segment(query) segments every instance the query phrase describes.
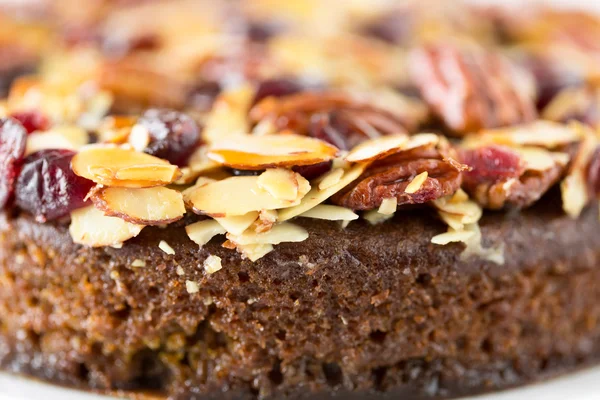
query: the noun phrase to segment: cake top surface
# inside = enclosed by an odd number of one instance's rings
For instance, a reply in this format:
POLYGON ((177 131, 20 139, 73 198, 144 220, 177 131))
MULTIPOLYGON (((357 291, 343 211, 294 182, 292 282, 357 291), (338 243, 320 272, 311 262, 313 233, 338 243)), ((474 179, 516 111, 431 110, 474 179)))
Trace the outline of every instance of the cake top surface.
MULTIPOLYGON (((0 159, 5 167, 0 175, 0 206, 33 214, 40 223, 69 223, 72 239, 81 245, 118 247, 148 226, 164 226, 195 214, 194 222, 184 227, 191 240, 202 246, 218 234, 227 236, 222 246, 237 250, 243 257, 256 261, 282 243, 306 240, 308 231, 293 222, 296 217, 339 221, 342 227, 361 217, 373 224, 386 223, 398 208, 430 208, 449 228, 431 239, 432 243, 465 242, 467 252, 501 264, 502 252, 483 248, 477 223, 485 210, 523 209, 533 204, 555 186, 560 187, 564 212, 575 219, 600 193, 598 58, 600 54, 600 20, 590 15, 539 9, 518 13, 431 1, 394 4, 386 2, 246 1, 237 4, 184 0, 176 1, 91 2, 77 12, 47 0, 43 12, 4 13, 11 29, 0 30, 0 51, 26 53, 39 64, 38 73, 17 78, 0 106, 0 159)), ((221 267, 216 257, 206 269, 216 273, 221 267)), ((165 241, 160 248, 167 253, 174 251, 165 241)))

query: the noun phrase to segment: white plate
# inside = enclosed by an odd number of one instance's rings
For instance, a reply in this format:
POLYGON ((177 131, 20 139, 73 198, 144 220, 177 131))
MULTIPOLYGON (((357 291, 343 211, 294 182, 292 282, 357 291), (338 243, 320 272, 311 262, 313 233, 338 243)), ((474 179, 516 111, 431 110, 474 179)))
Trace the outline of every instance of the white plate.
MULTIPOLYGON (((600 367, 580 372, 539 384, 529 386, 524 388, 505 391, 500 393, 467 398, 461 400, 532 400, 536 399, 551 400, 600 400, 600 367)), ((19 377, 6 374, 0 374, 0 400, 31 400, 35 399, 52 400, 109 400, 113 398, 58 387, 19 377)))

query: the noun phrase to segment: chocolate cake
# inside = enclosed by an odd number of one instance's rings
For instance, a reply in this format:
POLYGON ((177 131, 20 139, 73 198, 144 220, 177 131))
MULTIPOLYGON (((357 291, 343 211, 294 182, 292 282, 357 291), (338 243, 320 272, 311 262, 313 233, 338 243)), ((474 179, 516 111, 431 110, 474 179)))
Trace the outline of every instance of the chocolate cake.
POLYGON ((222 3, 189 0, 167 1, 93 1, 74 16, 50 0, 38 23, 55 33, 37 74, 17 78, 0 107, 0 367, 54 383, 132 398, 145 395, 174 399, 418 399, 451 398, 509 388, 549 378, 596 363, 600 358, 600 287, 594 283, 600 276, 600 149, 597 65, 600 21, 592 16, 539 9, 516 16, 505 11, 423 2, 374 7, 371 2, 281 2, 262 0, 222 3))

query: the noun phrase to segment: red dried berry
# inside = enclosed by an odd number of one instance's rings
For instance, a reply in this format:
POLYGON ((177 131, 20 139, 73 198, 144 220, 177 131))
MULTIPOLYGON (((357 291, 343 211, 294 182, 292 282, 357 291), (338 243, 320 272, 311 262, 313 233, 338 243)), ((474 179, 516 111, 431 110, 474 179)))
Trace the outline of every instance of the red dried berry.
POLYGON ((521 176, 524 171, 524 167, 518 154, 514 152, 499 146, 490 146, 474 149, 466 149, 461 152, 461 162, 471 167, 471 170, 464 172, 465 177, 465 181, 478 183, 487 182, 495 182, 509 178, 515 178, 521 176))
POLYGON ((258 86, 254 100, 254 104, 256 104, 262 100, 267 97, 281 97, 294 94, 300 92, 303 88, 303 86, 296 82, 292 80, 288 79, 272 79, 263 81, 258 86))
POLYGON ((42 131, 47 130, 50 126, 50 121, 45 115, 40 112, 36 111, 22 111, 11 114, 11 117, 15 119, 21 123, 28 133, 31 133, 35 131, 42 131))
POLYGON ((150 135, 150 142, 144 151, 149 154, 165 159, 172 163, 180 166, 185 165, 189 157, 197 147, 200 141, 200 131, 196 122, 189 116, 183 113, 177 111, 165 109, 148 109, 137 122, 147 128, 150 135))
POLYGON ((24 127, 16 120, 12 118, 2 118, 0 121, 0 167, 3 171, 0 175, 0 208, 4 208, 10 203, 13 198, 14 194, 15 181, 20 171, 24 155, 26 145, 27 133, 24 127))
POLYGON ((63 149, 51 149, 36 152, 25 158, 21 172, 16 183, 15 202, 17 206, 33 215, 38 222, 43 222, 64 216, 72 211, 85 205, 84 199, 94 183, 76 175, 71 169, 70 164, 75 152, 63 149))
POLYGON ((326 173, 331 169, 333 163, 334 162, 330 160, 316 164, 303 166, 296 166, 291 169, 301 175, 306 179, 311 180, 317 178, 322 175, 326 173))

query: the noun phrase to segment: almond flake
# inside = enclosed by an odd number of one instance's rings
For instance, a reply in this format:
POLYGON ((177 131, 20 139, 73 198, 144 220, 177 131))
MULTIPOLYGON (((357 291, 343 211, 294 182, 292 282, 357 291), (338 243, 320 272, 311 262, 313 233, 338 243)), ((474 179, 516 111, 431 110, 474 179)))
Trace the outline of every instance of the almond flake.
POLYGON ((421 134, 416 134, 409 137, 409 140, 402 148, 403 151, 409 150, 422 147, 431 146, 437 145, 443 138, 435 134, 431 133, 419 133, 421 134))
POLYGON ((28 155, 41 150, 52 149, 61 149, 76 150, 76 147, 66 138, 59 134, 51 132, 33 132, 27 136, 25 155, 28 155))
POLYGON ((459 221, 464 224, 471 224, 479 221, 483 213, 481 206, 471 200, 461 201, 453 201, 454 196, 448 196, 443 198, 437 199, 430 203, 441 212, 459 217, 459 221))
POLYGON ((249 245, 237 245, 236 248, 242 255, 244 257, 248 259, 253 262, 254 262, 263 257, 274 249, 273 245, 269 244, 253 244, 249 245))
POLYGON ((178 168, 159 158, 132 150, 113 146, 92 145, 83 149, 73 157, 71 164, 73 171, 78 175, 100 184, 108 186, 140 188, 165 185, 173 182, 181 175, 178 168))
POLYGON ((431 243, 441 245, 445 245, 452 242, 465 242, 474 235, 474 232, 466 231, 459 231, 449 230, 448 232, 436 235, 431 239, 431 243))
POLYGON ((216 221, 211 219, 206 219, 208 220, 199 221, 185 227, 186 232, 191 240, 197 244, 202 247, 206 244, 215 236, 221 234, 225 234, 226 230, 216 221))
POLYGON ((268 169, 259 176, 257 183, 260 188, 267 191, 269 193, 274 197, 281 200, 293 201, 300 200, 298 192, 306 194, 310 189, 310 185, 308 181, 298 173, 287 169, 278 168, 276 169, 268 169))
POLYGON ((146 262, 143 260, 139 259, 135 259, 131 264, 132 267, 146 267, 146 262))
POLYGON ((210 113, 207 118, 203 132, 203 139, 210 143, 229 137, 234 137, 246 135, 249 131, 248 113, 255 94, 254 88, 249 85, 246 85, 235 89, 222 92, 216 99, 210 113))
POLYGON ((304 213, 309 210, 322 203, 330 197, 342 189, 360 176, 364 171, 366 167, 366 164, 357 164, 349 170, 345 172, 340 181, 336 184, 323 190, 321 190, 317 187, 312 188, 301 200, 300 204, 280 210, 278 220, 281 221, 285 221, 304 213))
POLYGON ((174 255, 175 253, 174 249, 165 241, 163 240, 162 239, 159 243, 158 247, 165 253, 170 255, 174 255))
POLYGON ((513 127, 486 130, 466 138, 464 144, 468 146, 487 144, 530 146, 538 146, 550 149, 578 141, 581 139, 581 133, 572 126, 546 121, 537 121, 529 124, 513 127))
POLYGON ((208 157, 212 160, 232 168, 254 170, 275 167, 311 165, 331 160, 338 152, 337 148, 321 140, 295 134, 283 132, 277 135, 257 136, 241 136, 234 139, 220 141, 213 144, 209 150, 208 157))
POLYGON ((148 130, 144 125, 137 124, 132 127, 128 137, 128 142, 133 148, 135 150, 139 152, 143 152, 146 148, 150 142, 150 134, 148 130))
POLYGON ((381 214, 387 215, 391 215, 394 214, 397 209, 397 199, 398 198, 394 197, 393 198, 389 198, 383 199, 378 211, 381 214))
POLYGON ((591 131, 587 130, 586 128, 580 127, 586 135, 581 142, 577 153, 572 162, 567 175, 560 184, 563 209, 570 217, 577 218, 583 209, 590 201, 590 197, 586 180, 587 166, 593 154, 597 147, 597 140, 591 131))
POLYGON ((526 169, 531 171, 545 171, 554 167, 557 165, 557 158, 552 154, 562 154, 567 156, 567 163, 568 161, 568 155, 564 153, 553 153, 541 148, 529 147, 517 147, 512 149, 517 153, 525 163, 526 169))
POLYGON ((130 222, 145 225, 159 225, 171 223, 182 218, 186 212, 182 194, 175 190, 169 189, 165 187, 137 188, 106 187, 91 191, 91 198, 97 208, 105 212, 106 215, 118 217, 130 222))
POLYGON ((177 184, 188 184, 201 175, 213 172, 223 166, 207 158, 208 146, 201 146, 195 150, 189 158, 187 167, 181 168, 182 176, 178 179, 177 184))
POLYGON ((320 204, 304 213, 298 216, 300 217, 313 218, 317 219, 330 220, 334 220, 349 221, 358 219, 358 215, 351 210, 347 208, 333 205, 326 205, 320 204))
POLYGON ((330 171, 323 176, 320 180, 318 186, 319 190, 324 190, 337 184, 340 180, 344 174, 344 169, 340 168, 335 168, 330 171))
POLYGON ((426 181, 428 177, 428 173, 429 172, 425 171, 415 176, 415 178, 406 186, 405 191, 405 193, 413 194, 420 190, 420 189, 425 181, 426 181))
POLYGON ((221 258, 217 256, 213 255, 209 255, 205 260, 203 264, 205 270, 208 274, 212 274, 222 269, 221 258))
POLYGON ((386 215, 387 214, 382 214, 377 210, 370 210, 363 213, 362 217, 366 220, 372 225, 376 225, 384 222, 394 217, 394 213, 386 215))
POLYGON ((186 280, 185 285, 186 283, 186 289, 189 294, 194 294, 199 292, 199 287, 198 283, 194 282, 195 281, 186 280))
POLYGON ((216 221, 228 232, 234 235, 240 235, 254 223, 258 218, 260 212, 253 211, 243 215, 237 216, 233 216, 221 218, 215 218, 216 221))
POLYGON ((131 223, 115 217, 106 216, 99 210, 92 206, 88 206, 71 212, 71 223, 69 229, 72 238, 75 243, 82 244, 94 247, 99 247, 117 245, 129 239, 138 235, 144 226, 131 223))
POLYGON ((308 238, 308 232, 302 227, 289 223, 283 223, 272 226, 274 227, 268 231, 260 233, 248 231, 240 235, 227 235, 228 239, 237 245, 271 244, 273 245, 285 242, 302 242, 308 238))
POLYGON ((402 134, 397 135, 389 135, 366 141, 353 148, 348 154, 345 159, 349 162, 356 162, 373 161, 385 157, 390 154, 400 151, 405 144, 409 141, 408 135, 402 134))
POLYGON ((477 223, 465 225, 465 231, 474 233, 471 237, 466 240, 466 247, 460 256, 461 260, 467 259, 473 256, 475 256, 487 261, 493 262, 499 265, 503 265, 505 261, 504 252, 504 243, 500 243, 500 245, 494 247, 484 248, 481 243, 482 235, 479 227, 477 223))
POLYGON ((253 229, 257 232, 264 232, 270 230, 277 221, 278 217, 278 212, 275 210, 261 210, 259 214, 259 218, 254 224, 253 229))
MULTIPOLYGON (((219 181, 210 182, 202 186, 192 188, 184 193, 185 200, 197 213, 204 214, 219 218, 224 217, 244 215, 254 211, 280 209, 298 204, 300 201, 291 201, 278 199, 274 197, 268 192, 260 188, 258 184, 259 177, 255 176, 240 176, 238 177, 232 177, 219 181)), ((299 197, 304 196, 305 193, 299 193, 299 197)))

